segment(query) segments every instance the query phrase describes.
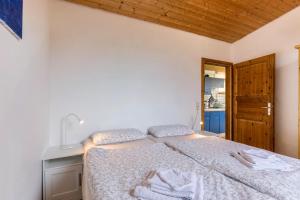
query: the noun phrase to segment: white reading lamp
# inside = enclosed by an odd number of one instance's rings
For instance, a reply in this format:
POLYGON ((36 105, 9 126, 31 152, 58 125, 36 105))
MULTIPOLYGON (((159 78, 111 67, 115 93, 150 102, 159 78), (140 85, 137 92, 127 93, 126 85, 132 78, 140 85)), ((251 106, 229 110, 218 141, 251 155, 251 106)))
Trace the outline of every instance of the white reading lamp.
POLYGON ((72 117, 76 119, 77 121, 78 119, 79 124, 84 124, 84 121, 77 115, 73 113, 71 113, 67 115, 62 119, 61 124, 61 148, 64 149, 69 149, 74 148, 70 145, 68 145, 66 144, 67 140, 67 136, 66 123, 68 119, 72 117))

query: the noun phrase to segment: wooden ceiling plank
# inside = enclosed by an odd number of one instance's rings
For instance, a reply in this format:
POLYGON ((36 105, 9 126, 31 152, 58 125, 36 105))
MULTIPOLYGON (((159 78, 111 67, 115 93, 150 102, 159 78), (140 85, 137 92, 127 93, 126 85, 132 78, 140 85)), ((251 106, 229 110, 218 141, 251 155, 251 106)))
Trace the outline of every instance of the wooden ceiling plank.
POLYGON ((223 32, 223 33, 231 36, 234 38, 239 37, 245 33, 243 33, 234 31, 233 29, 228 29, 228 26, 224 26, 221 24, 210 22, 210 20, 206 20, 201 18, 193 17, 192 17, 188 15, 184 15, 184 12, 179 13, 177 9, 177 13, 169 7, 155 7, 155 6, 142 3, 138 3, 139 1, 132 0, 128 1, 124 0, 124 4, 127 4, 136 8, 141 8, 147 10, 152 10, 152 11, 156 10, 163 16, 169 17, 192 25, 202 27, 211 31, 223 32))
POLYGON ((201 26, 195 26, 194 24, 185 22, 180 19, 173 17, 172 18, 168 16, 162 15, 155 19, 151 19, 153 17, 152 13, 147 10, 144 10, 139 7, 140 8, 135 8, 135 13, 137 14, 138 18, 139 16, 147 14, 146 17, 152 21, 152 22, 158 19, 160 24, 165 23, 171 23, 174 28, 174 26, 178 27, 182 26, 186 29, 193 30, 193 34, 194 33, 206 36, 213 35, 215 35, 213 37, 214 39, 218 39, 223 41, 230 42, 234 40, 236 38, 235 37, 228 35, 222 34, 218 34, 220 33, 214 30, 211 30, 201 26))
POLYGON ((106 1, 112 1, 110 0, 90 0, 88 1, 93 3, 92 4, 90 3, 86 4, 85 1, 87 0, 69 0, 67 1, 72 1, 76 3, 84 4, 95 8, 99 8, 108 11, 113 12, 135 18, 141 19, 145 21, 155 22, 164 25, 170 26, 174 28, 180 29, 194 33, 210 37, 212 34, 212 38, 228 42, 230 42, 234 41, 234 38, 221 34, 191 25, 187 25, 187 24, 174 19, 171 19, 165 16, 161 16, 157 13, 153 13, 148 11, 149 10, 143 10, 139 8, 134 8, 130 7, 130 10, 129 8, 121 4, 122 0, 113 0, 114 3, 109 2, 110 6, 107 6, 106 1))
MULTIPOLYGON (((249 9, 253 10, 253 13, 257 15, 263 16, 265 19, 265 21, 263 25, 257 26, 255 30, 272 21, 278 18, 278 17, 294 8, 294 6, 299 5, 300 1, 300 0, 295 0, 298 1, 298 5, 297 3, 293 6, 290 5, 292 4, 287 4, 287 2, 290 2, 294 0, 252 0, 250 1, 254 3, 250 3, 249 4, 250 0, 245 0, 247 1, 235 1, 235 3, 240 5, 243 8, 247 7, 247 9, 249 9)), ((230 0, 225 0, 228 1, 230 0)))
MULTIPOLYGON (((138 15, 147 14, 147 17, 152 18, 154 18, 161 21, 166 21, 175 23, 183 25, 187 24, 192 28, 196 30, 198 29, 198 33, 201 32, 206 32, 210 33, 210 34, 215 32, 217 33, 221 30, 219 30, 212 26, 208 27, 200 24, 200 25, 195 23, 191 21, 187 21, 183 18, 177 15, 171 15, 170 11, 169 14, 166 15, 164 10, 157 11, 159 10, 152 8, 152 9, 142 4, 136 4, 132 3, 132 1, 129 2, 125 0, 119 0, 122 4, 122 5, 126 5, 130 7, 134 8, 136 16, 138 19, 138 15)), ((237 35, 233 36, 229 34, 228 33, 227 38, 231 36, 231 39, 235 38, 236 36, 237 35)), ((221 37, 224 37, 222 33, 221 37)), ((114 0, 114 1, 118 1, 118 0, 114 0)))
MULTIPOLYGON (((268 1, 270 0, 252 0, 252 3, 249 4, 249 0, 244 0, 246 1, 235 1, 231 3, 238 9, 242 9, 248 12, 251 12, 251 14, 256 16, 262 19, 263 21, 264 22, 270 19, 274 18, 278 16, 278 9, 272 9, 271 6, 268 1), (271 12, 266 12, 266 10, 268 10, 271 12)), ((227 2, 232 2, 229 0, 224 0, 227 2)))
MULTIPOLYGON (((251 32, 252 32, 257 29, 258 26, 262 26, 256 22, 252 19, 251 20, 247 19, 248 20, 238 18, 235 16, 228 14, 225 13, 224 16, 224 18, 226 18, 225 16, 231 16, 231 17, 236 19, 239 20, 239 23, 237 23, 243 26, 246 26, 251 27, 251 30, 243 32, 245 33, 243 34, 239 37, 236 38, 236 40, 237 40, 243 37, 251 32)), ((231 29, 231 27, 228 28, 231 29)), ((197 6, 199 5, 194 5, 197 6)), ((211 1, 210 2, 211 4, 211 1)))
POLYGON ((183 1, 175 0, 66 0, 68 1, 81 4, 95 8, 97 8, 123 15, 179 29, 201 35, 228 42, 234 42, 269 22, 272 21, 285 13, 300 5, 300 0, 187 0, 183 1))
POLYGON ((281 4, 282 2, 281 0, 277 1, 278 0, 272 0, 272 3, 270 3, 270 0, 257 0, 253 3, 249 4, 249 2, 247 1, 236 1, 235 4, 245 9, 252 10, 252 11, 254 14, 262 17, 267 21, 275 19, 279 16, 282 15, 282 12, 286 12, 286 8, 285 10, 280 9, 281 4))
MULTIPOLYGON (((165 16, 163 11, 157 11, 156 9, 152 9, 147 7, 144 7, 143 4, 139 4, 139 5, 131 3, 133 1, 129 2, 124 0, 90 0, 93 1, 97 2, 100 4, 106 4, 103 2, 108 1, 113 1, 121 6, 127 5, 133 7, 135 11, 140 10, 141 10, 144 12, 148 12, 148 17, 154 17, 155 19, 166 20, 166 18, 171 16, 165 16)), ((210 30, 209 28, 195 25, 191 22, 186 21, 182 22, 182 19, 175 16, 171 17, 172 20, 173 18, 173 22, 182 24, 187 23, 194 29, 199 29, 198 33, 199 35, 199 32, 205 32, 205 34, 214 32, 218 33, 219 30, 218 29, 210 30)), ((222 33, 221 35, 220 33, 218 38, 224 40, 223 38, 226 38, 225 40, 228 40, 229 37, 231 42, 234 38, 241 36, 239 35, 233 36, 222 33), (223 36, 226 35, 226 37, 223 36)), ((131 15, 135 18, 139 18, 138 15, 131 15)), ((141 16, 142 13, 143 12, 139 12, 141 16)), ((171 21, 169 20, 167 20, 167 21, 171 21)), ((217 35, 218 35, 218 34, 214 34, 217 35)))
POLYGON ((251 30, 253 30, 253 28, 245 26, 240 25, 237 21, 235 23, 228 19, 226 20, 222 18, 224 17, 219 16, 215 16, 218 14, 213 14, 208 11, 203 10, 201 7, 196 13, 194 8, 194 10, 187 7, 179 7, 177 3, 177 5, 171 5, 162 1, 159 1, 157 4, 160 8, 165 7, 165 8, 173 11, 180 12, 180 14, 188 16, 194 18, 200 18, 204 20, 209 21, 215 24, 220 24, 220 26, 228 28, 229 27, 233 28, 234 32, 238 33, 239 34, 243 34, 244 32, 248 32, 251 30))
POLYGON ((247 27, 249 26, 242 27, 244 26, 239 24, 239 23, 240 22, 235 19, 233 20, 229 18, 225 17, 221 15, 220 16, 218 12, 212 12, 201 7, 196 8, 184 3, 184 2, 177 1, 173 3, 170 3, 170 1, 162 1, 156 0, 152 0, 150 1, 157 2, 157 5, 161 7, 166 6, 169 8, 176 10, 182 10, 186 15, 190 15, 190 16, 206 18, 207 20, 211 20, 216 22, 221 23, 226 26, 236 26, 240 28, 241 29, 248 30, 246 31, 252 30, 253 27, 247 27))
POLYGON ((151 16, 150 17, 148 12, 137 8, 136 10, 135 8, 135 15, 130 14, 126 16, 137 18, 136 16, 137 14, 138 18, 148 21, 160 24, 169 26, 173 28, 181 29, 182 30, 191 32, 200 35, 198 34, 205 36, 216 39, 228 42, 230 42, 234 41, 234 38, 225 35, 221 35, 218 33, 214 32, 191 25, 187 25, 186 23, 179 21, 175 19, 171 19, 171 18, 165 16, 161 16, 157 19, 153 18, 151 13, 151 16))
POLYGON ((180 14, 177 14, 172 12, 168 12, 167 15, 168 17, 178 19, 183 22, 186 23, 194 24, 197 26, 199 26, 209 30, 213 32, 222 32, 227 35, 230 36, 232 36, 232 38, 240 37, 243 34, 241 33, 237 33, 231 29, 225 28, 227 27, 222 27, 217 25, 208 23, 204 20, 188 19, 184 18, 184 16, 180 14))
MULTIPOLYGON (((262 20, 263 23, 271 18, 273 18, 277 16, 278 10, 275 9, 275 10, 272 9, 270 4, 267 3, 269 2, 265 2, 270 0, 252 0, 236 1, 232 2, 231 0, 224 0, 224 2, 231 2, 234 7, 238 10, 238 9, 243 10, 250 14, 251 16, 255 16, 261 20, 262 20), (266 8, 267 9, 273 12, 266 12, 266 8)), ((220 3, 220 0, 216 0, 219 1, 220 3)))
POLYGON ((186 7, 194 9, 198 9, 202 11, 203 12, 207 12, 211 14, 213 17, 213 15, 217 16, 222 19, 225 19, 226 21, 231 20, 233 24, 234 23, 239 24, 239 26, 244 26, 245 28, 249 28, 252 30, 257 26, 257 22, 251 22, 242 24, 240 19, 239 19, 235 16, 227 15, 229 14, 224 13, 224 8, 218 7, 214 7, 212 10, 211 1, 209 5, 207 5, 198 3, 188 2, 189 1, 179 2, 175 1, 174 4, 181 5, 182 7, 186 7))
POLYGON ((266 0, 264 1, 268 1, 268 7, 269 7, 273 10, 275 10, 280 11, 276 14, 279 16, 283 15, 281 14, 287 12, 296 7, 300 5, 300 0, 270 0, 266 0))
MULTIPOLYGON (((225 16, 230 16, 233 18, 240 20, 240 22, 247 23, 254 25, 256 27, 264 23, 264 21, 259 18, 255 15, 251 14, 241 15, 242 12, 243 14, 243 10, 237 10, 239 9, 232 6, 234 5, 226 3, 222 0, 218 1, 216 0, 210 0, 206 2, 207 6, 206 4, 207 9, 215 10, 215 9, 219 11, 220 13, 221 14, 225 16)), ((185 2, 196 7, 199 5, 201 5, 200 2, 204 1, 202 0, 190 0, 185 2)))
MULTIPOLYGON (((243 30, 245 31, 241 31, 241 32, 237 34, 241 35, 242 34, 243 36, 244 32, 249 32, 249 30, 243 30)), ((101 0, 97 1, 97 2, 101 3, 101 0)), ((227 26, 226 26, 227 28, 229 27, 227 26)), ((254 28, 250 29, 253 30, 253 29, 254 28)), ((127 2, 128 2, 128 1, 127 0, 127 2)), ((142 5, 142 4, 141 3, 141 5, 142 5)), ((216 24, 216 26, 217 26, 217 25, 216 24)), ((225 28, 225 27, 224 26, 224 28, 225 28)))

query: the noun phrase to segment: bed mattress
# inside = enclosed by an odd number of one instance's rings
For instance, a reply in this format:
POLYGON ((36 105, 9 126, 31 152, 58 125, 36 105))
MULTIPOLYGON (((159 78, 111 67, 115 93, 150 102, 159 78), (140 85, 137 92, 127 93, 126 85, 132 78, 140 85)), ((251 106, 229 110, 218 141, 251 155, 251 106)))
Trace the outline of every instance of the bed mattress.
MULTIPOLYGON (((215 137, 205 137, 188 140, 182 140, 178 137, 163 141, 169 146, 188 156, 196 161, 203 166, 214 169, 219 172, 225 175, 243 183, 261 192, 269 195, 277 199, 284 200, 300 200, 300 170, 296 170, 291 172, 269 171, 259 171, 250 169, 242 164, 237 160, 230 156, 230 152, 236 152, 245 149, 253 149, 253 147, 222 139, 215 137)), ((299 169, 300 167, 300 160, 280 155, 277 156, 299 169)))
POLYGON ((204 200, 239 200, 263 200, 274 199, 269 196, 261 193, 247 186, 225 176, 211 169, 208 169, 200 165, 192 159, 175 151, 174 151, 162 143, 157 143, 155 144, 151 144, 129 148, 117 149, 112 149, 92 148, 88 150, 85 156, 85 178, 87 194, 84 200, 127 200, 136 199, 130 194, 136 185, 140 184, 151 170, 177 168, 183 171, 192 171, 199 175, 204 175, 204 200))

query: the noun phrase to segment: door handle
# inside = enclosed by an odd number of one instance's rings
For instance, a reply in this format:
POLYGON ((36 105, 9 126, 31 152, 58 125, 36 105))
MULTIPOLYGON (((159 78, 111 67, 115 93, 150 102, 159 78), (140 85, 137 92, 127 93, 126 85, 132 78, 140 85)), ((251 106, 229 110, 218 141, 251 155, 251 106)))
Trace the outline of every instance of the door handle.
POLYGON ((261 107, 259 108, 268 109, 268 116, 272 115, 271 114, 272 108, 273 108, 271 103, 268 103, 267 107, 261 107))

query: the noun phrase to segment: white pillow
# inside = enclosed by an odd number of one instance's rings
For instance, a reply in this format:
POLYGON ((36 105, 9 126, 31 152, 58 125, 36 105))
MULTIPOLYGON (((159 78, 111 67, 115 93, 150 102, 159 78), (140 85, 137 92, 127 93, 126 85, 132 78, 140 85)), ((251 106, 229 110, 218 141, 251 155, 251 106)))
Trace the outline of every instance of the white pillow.
POLYGON ((190 135, 194 133, 192 129, 191 129, 187 126, 186 125, 182 125, 178 124, 179 125, 172 125, 154 126, 149 128, 148 130, 149 134, 150 134, 155 137, 162 137, 175 136, 186 135, 190 135))
POLYGON ((118 143, 136 140, 141 139, 143 139, 147 137, 146 133, 141 132, 140 130, 134 129, 114 129, 116 130, 101 131, 96 133, 91 136, 92 142, 97 145, 101 145, 118 143))

